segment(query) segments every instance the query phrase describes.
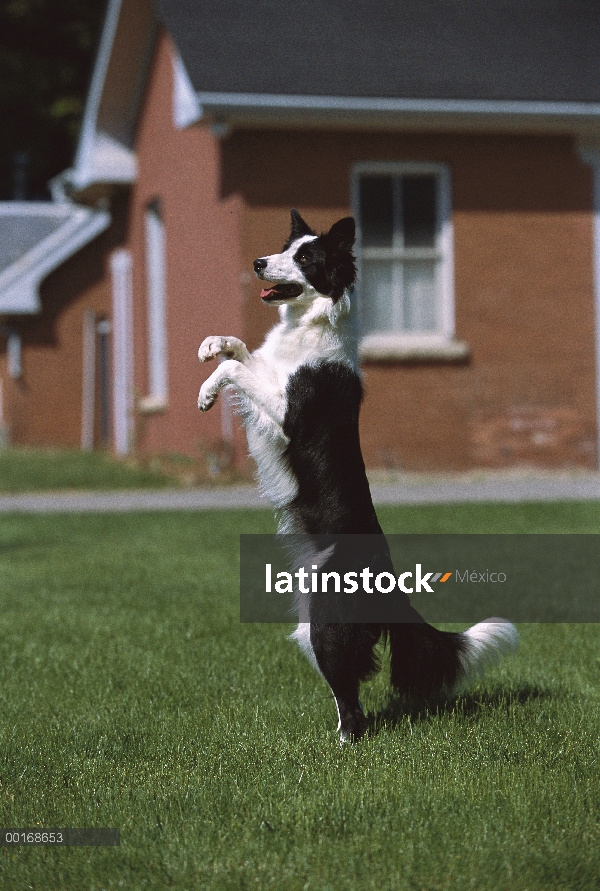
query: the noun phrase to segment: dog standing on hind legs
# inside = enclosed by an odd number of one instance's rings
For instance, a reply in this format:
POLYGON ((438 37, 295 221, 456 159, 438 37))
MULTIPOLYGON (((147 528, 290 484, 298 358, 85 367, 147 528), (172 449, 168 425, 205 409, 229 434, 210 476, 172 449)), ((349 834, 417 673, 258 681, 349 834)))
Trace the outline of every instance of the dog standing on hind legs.
MULTIPOLYGON (((373 557, 382 569, 393 572, 387 545, 373 506, 360 447, 358 422, 362 393, 351 304, 356 268, 352 250, 355 237, 355 221, 349 216, 333 224, 329 231, 318 236, 294 209, 291 213, 291 233, 280 253, 254 260, 254 272, 268 285, 260 292, 264 303, 279 307, 280 322, 270 331, 261 347, 251 354, 239 338, 224 336, 206 337, 197 353, 201 363, 219 357, 222 361, 201 387, 197 407, 205 412, 214 405, 220 389, 228 385, 235 390, 251 453, 256 462, 261 488, 280 515, 279 532, 303 534, 314 539, 324 535, 368 535, 380 542, 373 557)), ((519 638, 513 625, 498 619, 480 623, 461 633, 442 632, 427 624, 406 600, 402 605, 403 621, 396 623, 335 623, 319 621, 301 622, 292 636, 331 687, 337 706, 341 741, 358 740, 367 726, 359 697, 359 685, 379 668, 374 647, 382 637, 391 643, 391 684, 406 694, 427 697, 454 689, 503 652, 515 649, 519 638)), ((332 568, 327 561, 320 570, 332 568)))

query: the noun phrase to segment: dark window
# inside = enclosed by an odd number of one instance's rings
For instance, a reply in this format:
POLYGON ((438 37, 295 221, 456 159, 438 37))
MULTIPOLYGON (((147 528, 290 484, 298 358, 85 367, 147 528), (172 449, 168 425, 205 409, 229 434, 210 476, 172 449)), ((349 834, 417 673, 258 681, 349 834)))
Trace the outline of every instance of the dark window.
POLYGON ((402 181, 402 224, 405 247, 434 247, 436 231, 436 182, 434 176, 403 176, 402 181))
POLYGON ((364 176, 360 182, 360 210, 362 234, 362 245, 372 247, 391 247, 393 242, 394 226, 393 177, 364 176))

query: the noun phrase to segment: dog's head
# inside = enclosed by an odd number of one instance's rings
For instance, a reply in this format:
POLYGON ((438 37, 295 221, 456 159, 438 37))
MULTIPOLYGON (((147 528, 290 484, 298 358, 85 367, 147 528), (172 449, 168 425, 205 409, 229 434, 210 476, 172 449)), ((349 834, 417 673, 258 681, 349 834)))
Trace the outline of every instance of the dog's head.
POLYGON ((356 276, 356 268, 352 248, 355 238, 355 225, 353 217, 346 217, 333 224, 328 232, 318 235, 309 227, 296 210, 291 209, 292 228, 289 238, 282 248, 282 252, 255 260, 253 265, 257 277, 273 285, 261 291, 261 297, 266 304, 281 305, 298 302, 308 302, 319 296, 330 298, 334 305, 354 283, 356 276))

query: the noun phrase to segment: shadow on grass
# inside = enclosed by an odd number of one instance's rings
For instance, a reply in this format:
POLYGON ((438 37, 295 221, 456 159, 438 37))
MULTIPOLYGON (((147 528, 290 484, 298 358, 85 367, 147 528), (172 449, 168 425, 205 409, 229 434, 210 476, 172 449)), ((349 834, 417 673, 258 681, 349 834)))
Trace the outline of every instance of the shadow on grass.
POLYGON ((408 720, 412 723, 427 721, 454 714, 460 717, 472 717, 490 710, 508 712, 510 708, 516 704, 523 704, 537 700, 546 700, 556 696, 556 692, 536 685, 526 685, 517 689, 499 688, 495 690, 470 693, 461 693, 454 696, 424 700, 422 697, 418 699, 398 693, 392 693, 386 706, 367 715, 367 732, 369 736, 375 736, 383 729, 398 727, 408 720))
POLYGON ((7 554, 16 551, 20 551, 33 548, 44 548, 55 544, 56 542, 51 539, 38 538, 34 540, 31 538, 24 538, 6 542, 0 542, 0 554, 7 554))

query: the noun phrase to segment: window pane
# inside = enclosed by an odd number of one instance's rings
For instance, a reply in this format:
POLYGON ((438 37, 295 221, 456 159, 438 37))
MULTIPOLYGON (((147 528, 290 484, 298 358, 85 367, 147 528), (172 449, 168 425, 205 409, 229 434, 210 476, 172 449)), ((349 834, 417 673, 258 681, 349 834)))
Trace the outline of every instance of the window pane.
POLYGON ((362 236, 362 245, 366 247, 391 247, 393 240, 393 190, 392 177, 386 176, 365 176, 360 179, 360 216, 362 236))
POLYGON ((413 261, 404 263, 403 286, 404 284, 403 303, 404 329, 411 332, 432 332, 438 329, 435 279, 436 265, 434 261, 413 261))
POLYGON ((364 332, 384 331, 392 329, 395 315, 394 308, 394 297, 392 288, 393 274, 393 262, 377 261, 364 261, 362 269, 361 301, 362 307, 362 324, 364 332))
POLYGON ((436 215, 436 184, 435 177, 431 175, 421 176, 404 176, 402 180, 402 207, 404 242, 405 247, 435 247, 436 215))

